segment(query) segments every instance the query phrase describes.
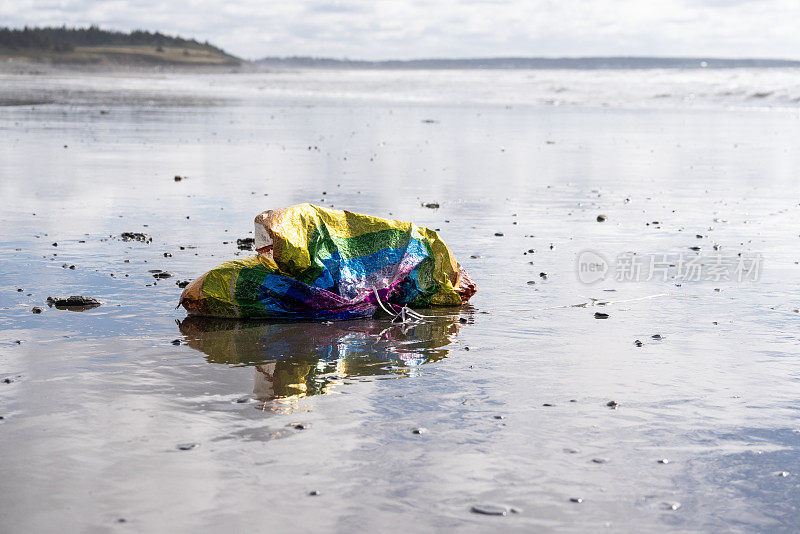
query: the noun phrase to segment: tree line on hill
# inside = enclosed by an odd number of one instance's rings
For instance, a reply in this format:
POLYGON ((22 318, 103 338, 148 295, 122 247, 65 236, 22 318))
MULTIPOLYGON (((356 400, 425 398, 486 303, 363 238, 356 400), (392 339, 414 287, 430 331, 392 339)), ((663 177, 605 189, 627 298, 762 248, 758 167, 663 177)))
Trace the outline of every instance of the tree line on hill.
POLYGON ((60 52, 71 52, 78 46, 105 46, 136 45, 160 47, 169 46, 210 50, 223 54, 222 50, 206 42, 201 43, 194 39, 189 40, 178 37, 173 37, 157 32, 136 30, 129 33, 105 30, 93 25, 85 28, 51 27, 40 27, 18 29, 6 27, 0 28, 0 47, 15 50, 30 50, 60 52))

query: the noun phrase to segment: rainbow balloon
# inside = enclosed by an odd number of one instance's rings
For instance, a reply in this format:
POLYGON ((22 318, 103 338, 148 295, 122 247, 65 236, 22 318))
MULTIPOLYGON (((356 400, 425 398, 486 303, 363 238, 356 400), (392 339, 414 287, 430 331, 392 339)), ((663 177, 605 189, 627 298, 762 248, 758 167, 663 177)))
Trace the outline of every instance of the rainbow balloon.
POLYGON ((244 259, 226 262, 203 275, 186 287, 179 302, 190 315, 293 320, 343 320, 373 316, 382 301, 396 307, 458 306, 467 301, 478 289, 435 231, 409 223, 320 207, 308 203, 260 213, 255 220, 255 244, 258 254, 244 259))

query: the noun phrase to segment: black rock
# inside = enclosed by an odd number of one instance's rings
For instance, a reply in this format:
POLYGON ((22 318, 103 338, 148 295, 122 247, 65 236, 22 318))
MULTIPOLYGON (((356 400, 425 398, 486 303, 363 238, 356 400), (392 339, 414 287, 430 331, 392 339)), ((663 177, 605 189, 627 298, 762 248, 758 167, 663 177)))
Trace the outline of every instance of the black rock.
POLYGON ((595 312, 594 317, 596 319, 607 319, 609 318, 609 314, 600 312, 595 312))
POLYGON ((572 498, 570 498, 570 502, 575 503, 579 503, 579 504, 583 502, 583 500, 582 498, 574 497, 572 498))
POLYGON ((501 232, 495 232, 494 236, 501 237, 505 235, 501 232))
POLYGON ((602 215, 598 215, 596 219, 598 223, 599 222, 605 222, 606 220, 606 216, 601 214, 602 215))
POLYGON ((316 490, 312 490, 308 492, 309 497, 310 496, 318 496, 321 494, 320 491, 316 490))
POLYGON ((540 278, 545 279, 547 279, 548 275, 546 272, 540 272, 539 274, 540 278))
POLYGON ((176 182, 180 182, 183 178, 182 176, 176 175, 174 177, 174 181, 176 182))
POLYGON ((181 345, 181 340, 179 339, 175 339, 171 341, 172 346, 173 345, 181 345))
POLYGON ((606 406, 612 408, 612 409, 616 409, 619 405, 616 401, 612 400, 608 402, 607 402, 606 406))
POLYGON ((459 322, 463 324, 465 324, 469 321, 466 318, 462 317, 460 319, 459 317, 459 322))
POLYGON ((653 339, 659 340, 663 339, 661 335, 659 334, 655 334, 650 337, 653 339))
POLYGON ((608 459, 604 458, 598 458, 593 458, 591 461, 594 463, 600 464, 604 464, 608 462, 608 459))
POLYGON ((427 429, 422 427, 417 427, 419 428, 414 428, 411 430, 412 434, 419 435, 427 433, 428 431, 427 429))
POLYGON ((247 238, 243 238, 237 239, 237 247, 241 250, 253 250, 255 242, 254 238, 245 237, 247 238))
POLYGON ((170 272, 163 272, 154 273, 152 276, 157 279, 164 279, 169 278, 173 276, 170 272))
POLYGON ((424 202, 423 207, 430 209, 437 209, 441 206, 439 205, 441 204, 433 202, 435 203, 425 203, 424 202))
POLYGON ((39 307, 33 307, 31 311, 35 314, 39 314, 42 313, 42 309, 39 307))
POLYGON ((553 407, 554 405, 555 404, 547 403, 543 403, 542 407, 553 407))
POLYGON ((190 282, 188 281, 177 281, 176 284, 179 288, 184 288, 189 285, 190 282))
POLYGON ((638 347, 642 347, 643 345, 643 343, 639 340, 638 339, 634 341, 634 345, 638 347))
POLYGON ((147 243, 152 243, 152 237, 147 234, 135 232, 123 232, 120 236, 123 241, 135 241, 147 243))
POLYGON ((199 444, 195 443, 184 443, 182 444, 178 444, 177 447, 178 450, 186 451, 191 450, 199 446, 199 444))
POLYGON ((534 285, 537 283, 533 280, 529 280, 528 282, 527 280, 527 285, 534 285))
POLYGON ((94 298, 85 296, 75 295, 67 297, 48 297, 47 302, 49 306, 54 306, 58 309, 64 309, 74 311, 82 311, 95 308, 100 306, 101 302, 94 298))

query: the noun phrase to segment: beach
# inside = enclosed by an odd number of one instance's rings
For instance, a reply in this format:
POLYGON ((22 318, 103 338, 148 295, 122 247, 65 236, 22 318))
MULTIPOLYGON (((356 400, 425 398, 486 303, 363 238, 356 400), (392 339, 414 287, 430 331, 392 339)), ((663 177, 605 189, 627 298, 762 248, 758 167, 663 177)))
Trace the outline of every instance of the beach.
POLYGON ((44 69, 0 72, 0 236, 0 451, 4 459, 0 507, 4 532, 73 531, 435 531, 792 532, 800 521, 798 288, 800 94, 794 69, 361 71, 285 69, 231 73, 88 71, 44 69), (437 230, 479 287, 465 307, 428 310, 437 320, 407 329, 379 319, 328 324, 268 324, 196 320, 177 308, 181 281, 191 280, 224 261, 254 253, 237 247, 237 239, 252 236, 253 217, 264 210, 305 202, 416 223, 437 230), (48 296, 93 296, 103 305, 79 312, 47 306, 48 296), (124 232, 148 234, 152 241, 123 240, 124 232), (489 505, 500 507, 505 517, 476 513, 489 505))

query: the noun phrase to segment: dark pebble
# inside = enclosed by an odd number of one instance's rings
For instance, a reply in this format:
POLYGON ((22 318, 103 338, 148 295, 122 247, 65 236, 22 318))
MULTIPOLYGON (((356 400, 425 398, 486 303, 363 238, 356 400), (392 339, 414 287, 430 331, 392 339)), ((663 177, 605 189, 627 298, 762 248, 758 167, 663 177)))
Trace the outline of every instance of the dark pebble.
POLYGON ((185 451, 191 450, 199 446, 197 443, 185 443, 181 444, 178 444, 177 447, 178 450, 185 451))
POLYGON ((42 309, 39 307, 33 307, 31 311, 35 314, 39 314, 42 313, 42 309))
POLYGON ((419 435, 427 433, 428 431, 427 429, 422 427, 417 427, 419 428, 414 428, 411 430, 412 434, 419 435))
POLYGON ((477 514, 497 516, 505 516, 510 512, 509 508, 505 506, 500 506, 488 504, 480 504, 471 506, 471 512, 477 514))
POLYGON ((527 285, 534 285, 537 283, 533 280, 529 280, 528 282, 527 280, 527 285))
POLYGON ((460 319, 459 317, 459 322, 463 324, 467 323, 469 321, 465 318, 461 317, 460 319))
POLYGON ((501 237, 505 235, 501 232, 496 232, 494 235, 498 237, 501 237))
POLYGON ((663 337, 659 334, 656 334, 651 336, 652 339, 661 340, 662 338, 663 337))
POLYGON ((236 403, 245 403, 249 402, 250 398, 249 396, 244 396, 236 399, 236 403))
POLYGON ((583 502, 583 500, 582 498, 574 497, 572 498, 570 498, 570 502, 579 504, 583 502))
POLYGON ((656 461, 660 464, 667 464, 671 461, 670 460, 666 458, 663 458, 656 461))
POLYGON ((608 402, 607 402, 606 406, 612 408, 612 409, 616 409, 619 405, 616 401, 612 400, 608 402))
POLYGON ((607 319, 609 318, 609 314, 600 312, 595 312, 594 317, 596 319, 607 319))
POLYGON ((166 252, 162 255, 166 258, 172 257, 172 254, 167 252, 166 252))
POLYGON ((555 404, 549 403, 543 403, 542 407, 553 407, 554 405, 555 404))
POLYGON ((181 344, 181 340, 179 339, 173 339, 171 343, 172 345, 176 345, 176 346, 181 344))
POLYGON ((169 278, 173 276, 171 273, 167 272, 161 272, 153 274, 153 277, 157 279, 164 279, 169 278))
POLYGON ((308 428, 308 426, 307 424, 297 423, 299 424, 293 424, 292 427, 298 430, 303 430, 308 428))
POLYGON ((124 518, 119 518, 118 520, 117 518, 117 523, 125 523, 128 521, 124 518))
POLYGON ((546 272, 540 272, 539 274, 540 278, 545 279, 547 279, 548 275, 546 272))
POLYGON ((312 490, 308 492, 309 497, 310 496, 318 496, 321 494, 320 491, 316 490, 312 490))
POLYGON ((174 177, 174 181, 176 182, 180 182, 183 178, 182 176, 176 175, 174 177))
POLYGON ((606 220, 606 216, 601 214, 602 215, 598 215, 596 219, 598 223, 599 222, 605 222, 606 220))
POLYGON ((608 459, 604 458, 593 458, 591 461, 594 463, 600 464, 604 464, 608 462, 608 459))
POLYGON ((177 281, 176 284, 179 288, 184 288, 189 285, 190 282, 188 281, 177 281))
POLYGON ((634 341, 635 346, 640 347, 644 346, 643 345, 643 343, 639 340, 638 339, 634 341))
POLYGON ((426 203, 422 205, 426 208, 433 209, 437 209, 441 206, 437 203, 426 203))
POLYGON ((696 251, 700 251, 701 249, 701 247, 697 246, 693 246, 691 247, 687 247, 691 250, 696 251))

